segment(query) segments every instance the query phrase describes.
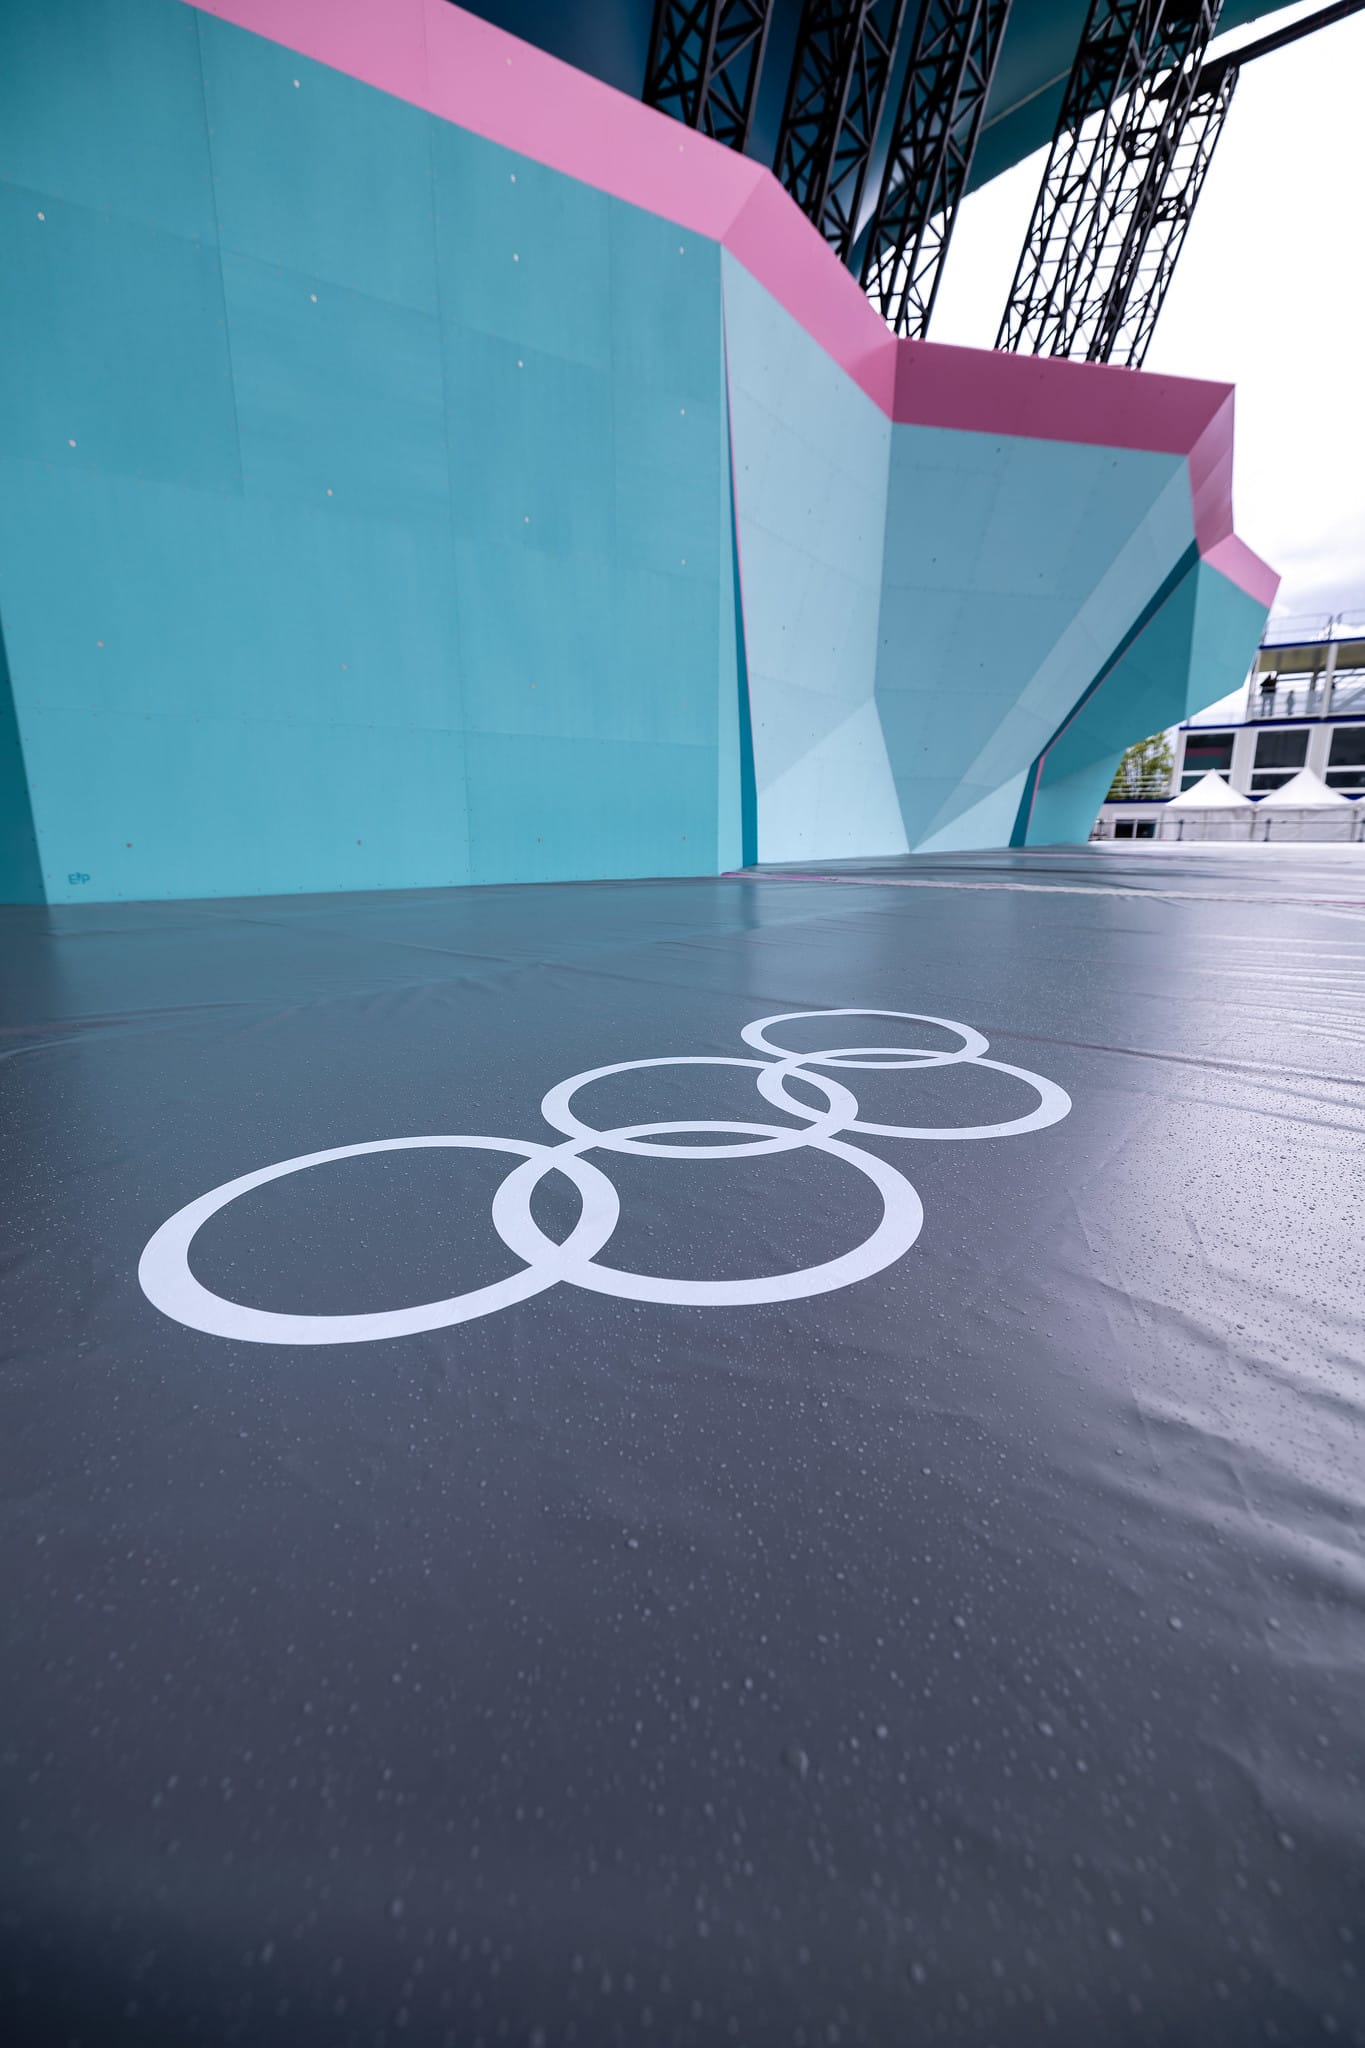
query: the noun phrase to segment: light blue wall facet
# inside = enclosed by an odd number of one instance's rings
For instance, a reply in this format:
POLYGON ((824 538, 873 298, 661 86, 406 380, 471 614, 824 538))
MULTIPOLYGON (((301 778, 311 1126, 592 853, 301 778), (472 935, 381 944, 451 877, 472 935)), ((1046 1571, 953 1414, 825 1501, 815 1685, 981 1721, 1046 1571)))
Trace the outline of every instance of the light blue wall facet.
POLYGON ((52 900, 415 885, 424 879, 465 880, 463 721, 448 525, 440 515, 401 524, 346 512, 331 501, 222 495, 122 476, 89 477, 39 464, 0 463, 0 571, 13 673, 26 679, 21 716, 52 900), (435 759, 446 761, 447 782, 432 781, 435 759))
POLYGON ((965 809, 960 809, 961 793, 955 793, 952 822, 927 836, 916 850, 932 852, 1001 847, 1009 845, 1027 779, 1027 769, 1015 773, 1002 783, 988 788, 984 794, 974 794, 965 809))
POLYGON ((205 14, 198 14, 204 97, 213 174, 212 195, 220 241, 237 255, 290 276, 309 276, 314 288, 333 287, 434 317, 438 309, 432 198, 432 123, 422 110, 205 14), (348 146, 336 147, 343 126, 348 146))
POLYGON ((930 851, 1007 843, 1022 778, 1192 537, 1192 508, 1182 457, 898 425, 892 445, 876 698, 909 843, 930 851))
POLYGON ((904 834, 873 697, 891 428, 887 418, 727 251, 722 258, 736 505, 761 859, 771 861, 904 851, 904 834))
POLYGON ((157 0, 5 0, 0 9, 0 182, 205 244, 216 240, 217 230, 200 57, 201 17, 194 9, 157 0))
POLYGON ((244 491, 254 500, 270 498, 315 504, 329 500, 344 510, 396 521, 429 514, 448 515, 450 491, 446 458, 440 332, 434 317, 326 283, 311 274, 291 273, 224 250, 222 260, 244 491))
MULTIPOLYGON (((173 0, 15 0, 0 20, 0 466, 0 588, 14 703, 5 790, 21 768, 54 901, 708 871, 740 858, 738 680, 718 247, 173 0)), ((23 893, 17 852, 4 888, 23 893)))
MULTIPOLYGON (((1182 703, 1172 723, 1191 716, 1219 700, 1246 678, 1266 627, 1270 607, 1247 593, 1209 563, 1199 564, 1190 665, 1182 703)), ((1130 737, 1144 737, 1149 728, 1130 737)))
POLYGON ((757 810, 752 751, 752 716, 743 635, 742 595, 738 570, 737 529, 729 439, 728 400, 718 425, 721 461, 718 521, 730 570, 729 603, 722 594, 717 605, 716 719, 718 740, 716 754, 716 831, 718 868, 722 873, 757 859, 757 810))
POLYGON ((628 739, 534 738, 475 733, 469 737, 471 881, 542 881, 562 878, 567 862, 574 873, 602 879, 639 875, 639 847, 648 845, 654 874, 712 873, 716 868, 716 766, 712 750, 628 739))
MULTIPOLYGON (((4 285, 0 293, 0 455, 27 458, 86 474, 121 473, 230 492, 241 485, 228 337, 218 250, 141 221, 99 212, 32 188, 0 185, 0 240, 4 285)), ((0 70, 3 66, 4 13, 0 8, 0 70)))
POLYGON ((1048 749, 1041 767, 1027 829, 1027 844, 1076 842, 1087 838, 1126 746, 1185 718, 1227 693, 1246 674, 1264 627, 1268 609, 1204 562, 1194 562, 1128 651, 1099 684, 1048 749))

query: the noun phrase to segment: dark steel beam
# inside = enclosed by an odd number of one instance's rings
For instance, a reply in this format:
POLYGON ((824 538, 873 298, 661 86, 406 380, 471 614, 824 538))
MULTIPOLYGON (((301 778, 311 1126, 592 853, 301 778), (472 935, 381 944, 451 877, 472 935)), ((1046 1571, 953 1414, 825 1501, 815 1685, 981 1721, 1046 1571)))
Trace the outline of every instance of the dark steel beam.
POLYGON ((805 0, 775 157, 776 176, 845 262, 852 248, 870 156, 888 87, 907 0, 805 0))
MULTIPOLYGON (((1143 363, 1241 72, 1245 64, 1297 42, 1362 10, 1365 0, 1338 0, 1311 16, 1205 62, 1198 73, 1184 124, 1175 140, 1160 189, 1134 221, 1135 248, 1128 266, 1114 277, 1097 318, 1092 352, 1101 358, 1140 368, 1143 363)), ((1179 74, 1171 72, 1157 94, 1177 88, 1179 74)))
POLYGON ((1213 58, 1200 75, 1200 86, 1216 82, 1209 74, 1226 67, 1240 68, 1249 62, 1284 48, 1365 9, 1365 0, 1335 0, 1335 4, 1326 6, 1316 13, 1297 22, 1270 32, 1252 43, 1241 46, 1221 57, 1213 58))
MULTIPOLYGON (((1092 0, 996 346, 1108 361, 1138 285, 1147 246, 1167 199, 1182 185, 1177 162, 1205 51, 1216 26, 1222 0, 1092 0)), ((1213 143, 1195 159, 1200 183, 1213 143)))
POLYGON ((1142 366, 1240 74, 1234 60, 1208 67, 1201 73, 1153 215, 1120 299, 1115 296, 1096 332, 1107 348, 1101 359, 1142 366))
POLYGON ((1010 9, 1010 0, 923 0, 895 119, 882 184, 864 255, 861 278, 870 298, 896 333, 921 337, 927 332, 958 207, 964 192, 979 129, 1010 9))
POLYGON ((771 13, 771 0, 656 0, 642 99, 730 148, 742 151, 747 144, 771 13))

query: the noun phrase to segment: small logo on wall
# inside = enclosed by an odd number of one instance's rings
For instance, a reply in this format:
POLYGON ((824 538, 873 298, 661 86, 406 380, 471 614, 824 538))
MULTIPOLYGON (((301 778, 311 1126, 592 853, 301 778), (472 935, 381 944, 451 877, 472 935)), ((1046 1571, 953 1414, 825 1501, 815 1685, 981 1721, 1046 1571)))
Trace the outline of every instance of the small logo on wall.
POLYGON ((82 871, 70 871, 68 875, 68 885, 73 886, 87 884, 92 879, 89 873, 82 871))
MULTIPOLYGON (((851 1286, 889 1267, 912 1247, 923 1224, 923 1207, 914 1186, 895 1166, 847 1139, 862 1136, 920 1141, 976 1141, 1045 1129, 1068 1115, 1072 1101, 1061 1087, 1039 1074, 988 1057, 988 1040, 974 1028, 945 1019, 891 1011, 838 1009, 777 1014, 751 1022, 739 1034, 754 1056, 677 1055, 622 1062, 577 1074, 549 1089, 540 1116, 561 1138, 556 1144, 490 1136, 432 1135, 355 1143, 304 1155, 249 1172, 189 1202, 157 1230, 142 1253, 137 1277, 151 1304, 186 1327, 240 1342, 328 1345, 388 1339, 451 1327, 497 1312, 560 1283, 644 1304, 733 1307, 804 1299, 851 1286), (504 1245, 525 1263, 521 1272, 444 1300, 362 1314, 316 1315, 269 1311, 227 1299, 204 1287, 189 1270, 189 1250, 201 1225, 240 1196, 282 1177, 371 1153, 449 1147, 509 1154, 518 1160, 493 1196, 490 1221, 504 1245), (871 1182, 881 1202, 881 1218, 864 1242, 822 1263, 781 1274, 721 1280, 653 1276, 611 1266, 600 1259, 621 1214, 617 1189, 587 1153, 694 1162, 766 1157, 805 1148, 821 1151, 871 1182), (628 1072, 687 1066, 752 1069, 761 1102, 802 1121, 797 1126, 758 1121, 668 1121, 598 1129, 574 1112, 573 1097, 596 1081, 628 1072), (1036 1096, 1034 1107, 1012 1120, 987 1125, 943 1127, 869 1122, 842 1076, 862 1071, 916 1073, 953 1066, 981 1067, 1012 1077, 1036 1096), (814 1019, 882 1021, 936 1027, 961 1041, 948 1049, 841 1043, 824 1050, 796 1051, 772 1041, 776 1029, 814 1019), (546 1235, 531 1214, 532 1193, 551 1171, 564 1175, 579 1193, 580 1216, 561 1244, 546 1235), (790 1093, 796 1079, 823 1099, 818 1108, 790 1093), (714 1142, 669 1143, 686 1135, 714 1142)), ((861 1023, 830 1031, 835 1039, 869 1037, 861 1023)))

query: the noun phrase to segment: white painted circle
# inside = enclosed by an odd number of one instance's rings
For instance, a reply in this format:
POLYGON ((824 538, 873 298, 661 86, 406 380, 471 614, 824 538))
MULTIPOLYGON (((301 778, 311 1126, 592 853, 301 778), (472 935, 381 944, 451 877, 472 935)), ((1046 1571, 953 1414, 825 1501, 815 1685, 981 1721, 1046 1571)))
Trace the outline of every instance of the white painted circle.
POLYGON ((990 1043, 980 1032, 955 1021, 918 1013, 857 1009, 793 1011, 756 1020, 741 1029, 741 1037, 748 1045, 784 1060, 797 1062, 803 1067, 811 1065, 887 1071, 947 1065, 974 1060, 987 1052, 990 1043), (885 1018, 900 1022, 925 1023, 948 1031, 962 1039, 961 1047, 947 1050, 892 1047, 801 1051, 773 1044, 767 1035, 769 1029, 789 1022, 828 1017, 885 1018))
MULTIPOLYGON (((592 1252, 582 1252, 568 1239, 562 1249, 567 1255, 559 1275, 567 1283, 616 1298, 661 1305, 735 1307, 805 1299, 858 1283, 891 1265, 913 1245, 923 1225, 923 1209, 917 1191, 901 1173, 880 1158, 831 1138, 806 1135, 807 1146, 846 1161, 872 1181, 882 1198, 883 1216, 864 1244, 821 1264, 789 1273, 736 1280, 690 1280, 644 1275, 600 1264, 592 1252)), ((530 1211, 530 1195, 545 1168, 532 1159, 512 1171, 499 1188, 493 1202, 494 1225, 507 1247, 528 1261, 539 1261, 550 1242, 544 1238, 530 1211)), ((725 1147, 717 1156, 742 1156, 746 1148, 725 1147)), ((688 1157, 709 1156, 688 1147, 688 1157)))
POLYGON ((587 1149, 662 1158, 705 1160, 768 1155, 793 1150, 847 1128, 858 1113, 858 1102, 848 1089, 819 1075, 804 1077, 826 1097, 827 1107, 822 1112, 796 1101, 782 1101, 777 1105, 806 1120, 802 1127, 792 1129, 724 1120, 684 1120, 632 1125, 602 1131, 584 1122, 569 1107, 572 1096, 590 1083, 618 1074, 662 1067, 691 1066, 741 1067, 758 1071, 760 1092, 765 1092, 763 1076, 774 1070, 768 1060, 728 1056, 677 1056, 616 1063, 581 1073, 551 1087, 541 1102, 541 1113, 546 1122, 587 1149), (691 1146, 642 1142, 653 1135, 675 1135, 690 1131, 742 1131, 757 1134, 758 1142, 691 1146))
MULTIPOLYGON (((1064 1118, 1072 1108, 1071 1098, 1057 1084, 1028 1070, 989 1058, 975 1057, 969 1064, 1017 1077, 1036 1091, 1039 1099, 1034 1109, 1019 1118, 994 1124, 965 1127, 919 1127, 857 1119, 845 1126, 849 1133, 920 1140, 969 1141, 1016 1135, 1048 1127, 1064 1118)), ((778 1099, 786 1103, 786 1077, 803 1070, 788 1062, 773 1071, 777 1078, 775 1086, 778 1099)))
POLYGON ((840 1141, 836 1133, 905 1139, 980 1140, 1044 1129, 1067 1115, 1072 1105, 1067 1092, 1041 1075, 985 1056, 989 1040, 969 1026, 919 1013, 847 1009, 782 1013, 744 1026, 741 1038, 764 1057, 678 1056, 622 1062, 581 1073, 547 1091, 541 1112, 565 1140, 556 1145, 490 1137, 443 1135, 372 1141, 312 1153, 243 1175, 186 1205, 157 1230, 141 1255, 138 1280, 152 1305, 187 1327, 241 1342, 322 1345, 374 1341, 452 1327, 524 1301, 561 1280, 600 1294, 663 1306, 741 1306, 805 1299, 857 1283, 893 1264, 915 1243, 923 1224, 923 1207, 911 1182, 877 1155, 840 1141), (204 1222, 241 1195, 284 1176, 349 1157, 422 1148, 489 1150, 521 1159, 500 1184, 492 1203, 493 1228, 526 1268, 513 1276, 441 1301, 356 1315, 298 1315, 259 1309, 213 1294, 189 1270, 189 1248, 204 1222), (597 1262, 620 1218, 619 1197, 605 1174, 582 1155, 595 1150, 634 1156, 709 1161, 765 1156, 808 1147, 846 1162, 872 1182, 882 1199, 881 1219, 865 1243, 828 1261, 790 1273, 737 1280, 681 1280, 633 1273, 597 1262), (572 1096, 592 1081, 627 1072, 672 1066, 736 1066, 756 1072, 758 1093, 768 1105, 800 1120, 795 1129, 747 1121, 667 1121, 596 1130, 572 1111, 572 1096), (978 1064, 1021 1080, 1038 1095, 1035 1109, 1008 1122, 968 1127, 923 1127, 862 1121, 852 1090, 815 1068, 910 1072, 960 1064, 978 1064), (886 1018, 941 1028, 962 1041, 955 1049, 843 1046, 801 1053, 770 1043, 767 1032, 786 1023, 817 1018, 886 1018), (548 1238, 531 1215, 531 1195, 545 1173, 564 1172, 580 1193, 581 1215, 561 1245, 548 1238), (752 1142, 685 1145, 650 1141, 695 1133, 739 1135, 752 1142), (825 1108, 814 1110, 788 1092, 796 1076, 824 1098, 825 1108))
POLYGON ((413 1137, 360 1143, 316 1152, 250 1172, 195 1199, 162 1224, 144 1248, 138 1270, 139 1285, 153 1305, 187 1327, 236 1341, 301 1345, 328 1345, 396 1338, 458 1325, 523 1301, 562 1279, 565 1255, 582 1250, 589 1256, 607 1242, 619 1218, 619 1198, 607 1177, 571 1149, 500 1138, 454 1135, 413 1137), (397 1309, 346 1315, 304 1315, 262 1310, 215 1295, 193 1276, 187 1259, 195 1234, 210 1217, 249 1191, 296 1172, 359 1155, 424 1148, 487 1150, 544 1162, 539 1171, 561 1170, 575 1183, 581 1199, 581 1213, 562 1246, 536 1230, 536 1258, 524 1271, 448 1299, 397 1309))

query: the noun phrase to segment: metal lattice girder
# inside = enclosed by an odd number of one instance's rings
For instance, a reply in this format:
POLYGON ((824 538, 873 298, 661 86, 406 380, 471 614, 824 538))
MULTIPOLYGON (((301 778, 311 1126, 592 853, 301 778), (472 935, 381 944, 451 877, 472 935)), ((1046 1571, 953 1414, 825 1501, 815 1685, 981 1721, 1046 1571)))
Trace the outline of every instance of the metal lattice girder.
POLYGON ((1222 0, 1092 0, 996 346, 1107 361, 1172 170, 1192 103, 1200 64, 1217 22, 1222 0))
POLYGON ((920 336, 926 334, 957 209, 964 191, 988 93, 1010 10, 1010 0, 924 0, 892 133, 881 190, 868 237, 862 271, 863 287, 897 334, 920 336))
POLYGON ((887 91, 906 0, 805 0, 775 158, 777 177, 845 261, 852 247, 871 150, 887 91))
POLYGON ((726 145, 741 151, 746 148, 771 12, 771 0, 656 0, 643 92, 644 101, 726 145))
POLYGON ((1124 299, 1107 307, 1108 358, 1140 368, 1146 353, 1243 66, 1361 11, 1365 0, 1336 0, 1310 17, 1302 18, 1207 64, 1198 73, 1188 111, 1138 255, 1126 277, 1124 299))
POLYGON ((1231 62, 1217 71, 1207 70, 1200 77, 1147 232, 1127 280, 1125 296, 1108 311, 1106 359, 1137 367, 1142 365, 1240 73, 1231 62))

